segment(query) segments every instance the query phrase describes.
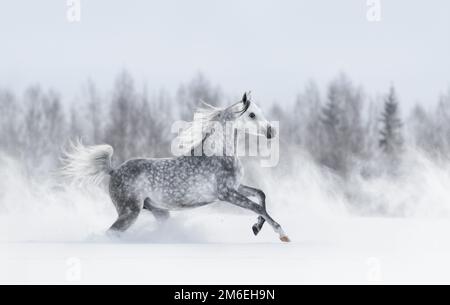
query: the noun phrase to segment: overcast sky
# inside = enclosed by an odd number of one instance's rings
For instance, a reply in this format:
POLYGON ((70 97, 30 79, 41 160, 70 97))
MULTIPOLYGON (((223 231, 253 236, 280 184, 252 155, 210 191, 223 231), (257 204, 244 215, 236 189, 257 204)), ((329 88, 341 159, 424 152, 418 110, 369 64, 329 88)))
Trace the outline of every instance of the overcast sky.
POLYGON ((115 75, 124 68, 130 71, 139 83, 147 83, 150 90, 162 87, 172 90, 201 71, 215 83, 220 84, 226 92, 236 96, 246 90, 252 90, 254 96, 265 101, 292 101, 308 79, 314 79, 322 86, 343 70, 371 95, 384 92, 393 81, 403 102, 410 105, 417 101, 427 104, 435 103, 439 94, 450 86, 450 0, 415 1, 409 0, 381 0, 381 22, 369 22, 366 17, 367 9, 366 0, 312 0, 308 1, 228 0, 168 0, 160 1, 138 0, 81 0, 81 23, 68 23, 66 16, 66 0, 0 0, 0 86, 20 89, 37 82, 57 89, 65 95, 74 95, 88 78, 92 78, 103 90, 111 88, 115 75))

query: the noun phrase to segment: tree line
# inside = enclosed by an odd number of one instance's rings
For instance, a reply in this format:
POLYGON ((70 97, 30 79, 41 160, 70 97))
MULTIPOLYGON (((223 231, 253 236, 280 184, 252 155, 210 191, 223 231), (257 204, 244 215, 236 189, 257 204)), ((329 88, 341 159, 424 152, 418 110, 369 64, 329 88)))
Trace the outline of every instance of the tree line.
MULTIPOLYGON (((114 147, 116 163, 137 156, 161 157, 170 155, 170 143, 174 136, 170 129, 172 122, 179 119, 190 120, 200 100, 214 105, 227 104, 234 101, 219 87, 200 74, 178 88, 174 94, 163 90, 149 92, 146 87, 138 88, 130 73, 122 72, 117 77, 111 92, 106 96, 98 90, 93 81, 88 81, 79 96, 71 101, 66 100, 56 91, 43 89, 38 85, 32 86, 19 95, 7 89, 0 89, 0 152, 18 158, 29 172, 40 172, 57 167, 62 147, 71 139, 80 138, 88 144, 108 143, 114 147)), ((418 104, 408 113, 401 113, 401 103, 393 84, 382 96, 373 98, 366 96, 362 87, 355 85, 345 74, 341 74, 330 81, 323 93, 314 82, 308 82, 293 103, 275 105, 265 111, 270 120, 280 120, 281 142, 283 146, 295 147, 309 153, 318 164, 345 178, 361 163, 382 162, 390 169, 394 169, 401 162, 404 149, 410 145, 435 157, 446 157, 450 152, 450 90, 441 96, 436 105, 427 109, 418 104)), ((367 175, 373 174, 368 170, 367 175)))

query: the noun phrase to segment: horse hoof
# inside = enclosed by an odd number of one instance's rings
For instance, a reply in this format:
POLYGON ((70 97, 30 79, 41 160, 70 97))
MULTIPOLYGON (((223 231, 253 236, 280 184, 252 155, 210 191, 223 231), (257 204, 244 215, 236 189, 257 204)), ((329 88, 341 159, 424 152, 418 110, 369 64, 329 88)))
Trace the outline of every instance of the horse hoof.
POLYGON ((280 236, 280 240, 283 242, 287 242, 286 243, 292 242, 291 241, 288 236, 282 236, 281 238, 280 236))
POLYGON ((255 236, 256 236, 258 235, 260 231, 260 227, 256 224, 254 225, 253 225, 252 229, 255 236))

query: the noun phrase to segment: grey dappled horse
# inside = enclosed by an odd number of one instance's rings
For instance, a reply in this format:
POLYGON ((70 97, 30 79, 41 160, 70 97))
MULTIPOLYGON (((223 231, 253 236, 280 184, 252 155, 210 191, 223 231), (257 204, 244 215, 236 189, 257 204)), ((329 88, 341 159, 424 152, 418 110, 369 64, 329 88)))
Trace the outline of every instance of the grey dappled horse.
MULTIPOLYGON (((259 107, 245 93, 242 100, 235 104, 226 108, 216 108, 208 105, 208 109, 201 109, 197 111, 191 126, 186 130, 184 139, 190 137, 189 141, 180 141, 188 144, 189 154, 171 158, 131 159, 117 167, 113 167, 111 163, 113 149, 110 145, 84 146, 80 143, 73 145, 71 152, 66 152, 63 173, 79 181, 98 183, 106 176, 110 175, 109 192, 118 213, 118 218, 110 228, 109 232, 122 232, 126 230, 136 221, 142 209, 146 209, 153 213, 156 219, 163 220, 169 218, 169 211, 204 206, 219 201, 227 202, 236 206, 253 211, 259 215, 257 222, 252 228, 256 236, 267 220, 283 242, 290 242, 280 225, 267 213, 265 193, 261 190, 241 184, 243 176, 243 168, 234 148, 231 154, 192 154, 200 145, 203 150, 204 141, 211 135, 201 133, 198 139, 191 135, 186 136, 197 124, 207 125, 212 122, 224 127, 227 122, 233 122, 233 136, 236 128, 242 125, 236 123, 243 123, 253 125, 259 135, 263 135, 269 139, 275 135, 275 131, 264 117, 259 107), (258 203, 253 201, 249 197, 258 197, 258 203)), ((235 145, 235 137, 223 137, 219 135, 221 139, 225 138, 225 146, 235 145)))

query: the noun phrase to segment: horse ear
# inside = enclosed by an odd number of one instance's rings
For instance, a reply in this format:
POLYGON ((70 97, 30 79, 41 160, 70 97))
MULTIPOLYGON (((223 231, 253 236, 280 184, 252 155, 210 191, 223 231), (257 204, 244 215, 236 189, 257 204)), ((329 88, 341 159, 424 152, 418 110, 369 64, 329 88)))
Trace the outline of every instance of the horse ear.
POLYGON ((248 100, 247 97, 247 93, 244 93, 242 100, 243 103, 246 104, 248 100))

